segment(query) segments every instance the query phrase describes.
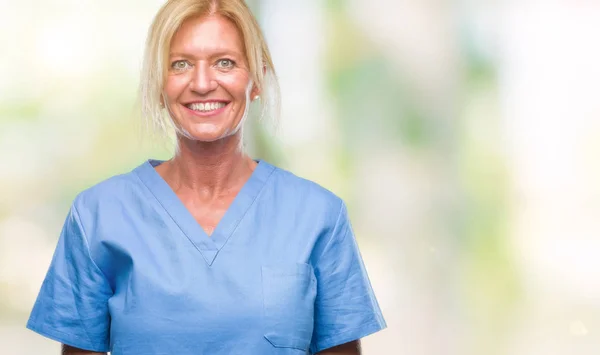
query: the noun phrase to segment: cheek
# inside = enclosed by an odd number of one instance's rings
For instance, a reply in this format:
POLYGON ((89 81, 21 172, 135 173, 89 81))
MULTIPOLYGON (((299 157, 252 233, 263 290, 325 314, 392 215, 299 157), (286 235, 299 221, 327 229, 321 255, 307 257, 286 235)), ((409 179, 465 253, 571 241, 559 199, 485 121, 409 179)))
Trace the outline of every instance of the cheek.
POLYGON ((181 95, 187 86, 187 82, 188 82, 187 78, 183 75, 176 76, 172 76, 168 77, 164 85, 164 91, 169 101, 175 101, 177 97, 181 95))
POLYGON ((249 81, 249 76, 245 73, 231 73, 228 75, 222 75, 219 79, 221 86, 227 90, 235 99, 240 100, 245 99, 246 93, 246 89, 248 85, 249 81))

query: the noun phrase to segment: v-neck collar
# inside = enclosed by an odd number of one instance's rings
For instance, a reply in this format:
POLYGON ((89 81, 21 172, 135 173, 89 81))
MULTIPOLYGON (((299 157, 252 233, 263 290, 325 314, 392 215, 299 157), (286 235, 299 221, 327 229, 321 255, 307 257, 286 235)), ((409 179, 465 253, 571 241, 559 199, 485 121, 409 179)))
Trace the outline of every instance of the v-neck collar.
POLYGON ((210 267, 213 263, 218 253, 232 235, 238 225, 257 197, 275 168, 267 162, 260 160, 249 178, 238 193, 210 236, 208 236, 166 181, 154 169, 164 161, 150 159, 135 169, 134 172, 154 196, 189 240, 201 254, 210 267))

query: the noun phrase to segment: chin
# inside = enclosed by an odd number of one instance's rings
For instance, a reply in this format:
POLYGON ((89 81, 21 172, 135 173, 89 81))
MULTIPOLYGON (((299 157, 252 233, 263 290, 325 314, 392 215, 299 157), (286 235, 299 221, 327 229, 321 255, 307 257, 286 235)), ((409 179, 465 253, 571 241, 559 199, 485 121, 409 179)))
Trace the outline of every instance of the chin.
POLYGON ((194 141, 203 142, 214 142, 233 135, 233 129, 209 129, 211 130, 203 129, 193 129, 191 130, 185 130, 185 137, 194 141))

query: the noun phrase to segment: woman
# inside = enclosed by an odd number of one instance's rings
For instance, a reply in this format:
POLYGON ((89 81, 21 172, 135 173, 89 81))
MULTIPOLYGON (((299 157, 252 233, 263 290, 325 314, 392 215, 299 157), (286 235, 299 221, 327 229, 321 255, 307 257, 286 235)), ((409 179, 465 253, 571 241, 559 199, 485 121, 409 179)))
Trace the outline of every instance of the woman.
POLYGON ((259 27, 243 0, 171 0, 159 11, 149 31, 141 88, 142 107, 146 117, 157 127, 176 131, 177 154, 169 161, 147 161, 129 173, 109 179, 77 195, 67 218, 53 259, 27 326, 32 330, 63 343, 64 354, 193 354, 360 354, 360 338, 386 327, 363 265, 343 202, 329 191, 262 161, 254 161, 242 151, 242 127, 251 101, 263 94, 263 106, 274 99, 265 95, 277 89, 272 61, 259 27))

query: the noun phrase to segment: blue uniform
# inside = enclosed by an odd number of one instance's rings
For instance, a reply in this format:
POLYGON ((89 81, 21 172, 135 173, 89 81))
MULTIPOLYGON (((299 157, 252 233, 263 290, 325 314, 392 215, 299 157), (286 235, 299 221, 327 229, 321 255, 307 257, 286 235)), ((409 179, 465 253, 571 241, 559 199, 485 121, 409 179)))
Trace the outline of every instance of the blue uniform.
POLYGON ((327 348, 360 338, 385 328, 385 323, 374 295, 355 240, 344 203, 336 195, 317 185, 261 160, 209 238, 169 186, 154 169, 161 161, 149 160, 129 173, 113 177, 79 194, 73 203, 65 223, 51 264, 26 327, 43 335, 74 347, 101 352, 112 351, 112 355, 182 354, 243 355, 292 355, 313 354, 327 348))

